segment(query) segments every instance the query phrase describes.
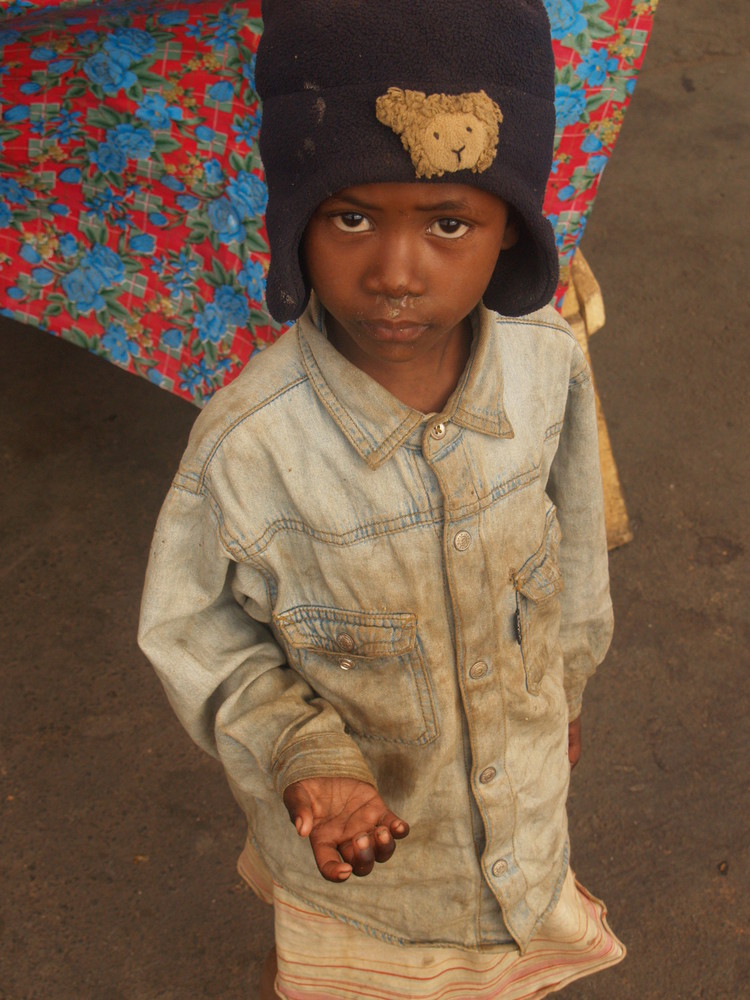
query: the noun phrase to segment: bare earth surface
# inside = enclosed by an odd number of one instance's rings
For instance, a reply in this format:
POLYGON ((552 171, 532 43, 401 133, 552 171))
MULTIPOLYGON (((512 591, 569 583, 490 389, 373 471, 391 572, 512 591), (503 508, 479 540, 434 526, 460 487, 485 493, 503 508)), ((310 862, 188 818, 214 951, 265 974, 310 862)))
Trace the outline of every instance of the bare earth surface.
MULTIPOLYGON (((592 342, 593 362, 635 531, 635 541, 611 556, 617 627, 611 654, 586 694, 584 757, 575 774, 570 806, 574 865, 582 881, 608 901, 612 923, 630 949, 623 965, 563 992, 573 1000, 733 1000, 750 996, 750 807, 749 520, 748 182, 750 89, 747 0, 683 0, 661 6, 643 74, 582 246, 603 287, 609 323, 592 342)), ((182 1000, 253 998, 258 967, 272 940, 270 914, 241 883, 233 865, 243 841, 242 821, 215 763, 199 754, 179 727, 134 640, 142 580, 154 521, 196 413, 192 407, 72 346, 4 320, 0 334, 1 563, 0 826, 0 997, 4 1000, 182 1000)))

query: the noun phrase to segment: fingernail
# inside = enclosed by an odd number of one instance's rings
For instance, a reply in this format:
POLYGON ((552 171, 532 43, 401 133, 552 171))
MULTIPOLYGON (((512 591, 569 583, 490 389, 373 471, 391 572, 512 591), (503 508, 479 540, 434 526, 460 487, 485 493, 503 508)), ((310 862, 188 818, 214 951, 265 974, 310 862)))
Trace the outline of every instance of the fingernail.
POLYGON ((368 847, 370 842, 368 836, 365 835, 357 839, 356 844, 358 847, 363 849, 368 847))
POLYGON ((383 842, 387 842, 390 838, 389 832, 385 829, 377 830, 377 836, 379 841, 383 842))
POLYGON ((302 819, 301 817, 297 817, 295 821, 295 827, 298 834, 299 834, 302 826, 302 819))

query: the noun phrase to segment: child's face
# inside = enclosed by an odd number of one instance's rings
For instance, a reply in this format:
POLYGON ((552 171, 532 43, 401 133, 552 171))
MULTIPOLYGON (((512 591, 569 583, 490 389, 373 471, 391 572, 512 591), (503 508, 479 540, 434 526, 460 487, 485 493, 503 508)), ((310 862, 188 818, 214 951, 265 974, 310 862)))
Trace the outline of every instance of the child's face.
POLYGON ((307 228, 303 245, 308 278, 328 315, 328 328, 334 342, 347 342, 349 356, 361 356, 371 365, 421 364, 427 354, 443 351, 452 338, 468 335, 468 316, 481 299, 495 269, 499 253, 517 241, 516 227, 508 224, 508 206, 498 197, 468 185, 417 183, 380 183, 350 187, 319 205, 307 228))

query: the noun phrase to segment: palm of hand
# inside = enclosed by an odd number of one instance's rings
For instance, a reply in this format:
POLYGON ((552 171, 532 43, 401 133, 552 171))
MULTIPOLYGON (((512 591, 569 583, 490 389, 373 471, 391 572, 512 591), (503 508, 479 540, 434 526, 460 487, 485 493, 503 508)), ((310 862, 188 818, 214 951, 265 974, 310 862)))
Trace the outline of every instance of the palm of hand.
POLYGON ((374 787, 357 779, 320 777, 301 780, 287 788, 284 794, 284 801, 299 835, 309 837, 318 868, 324 877, 335 882, 345 881, 352 873, 363 877, 371 872, 376 862, 386 862, 395 850, 395 841, 408 835, 408 825, 389 810, 374 787))

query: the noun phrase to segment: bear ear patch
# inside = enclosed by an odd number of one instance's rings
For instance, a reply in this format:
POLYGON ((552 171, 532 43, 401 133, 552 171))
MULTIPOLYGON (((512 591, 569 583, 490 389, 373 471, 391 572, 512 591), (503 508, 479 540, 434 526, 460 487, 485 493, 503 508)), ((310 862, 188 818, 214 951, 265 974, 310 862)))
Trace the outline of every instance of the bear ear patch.
POLYGON ((431 94, 391 87, 386 94, 376 98, 376 116, 381 123, 389 127, 399 136, 414 165, 417 177, 429 178, 468 169, 474 173, 486 171, 495 159, 499 134, 499 125, 504 120, 500 108, 484 91, 465 93, 459 95, 431 94))

